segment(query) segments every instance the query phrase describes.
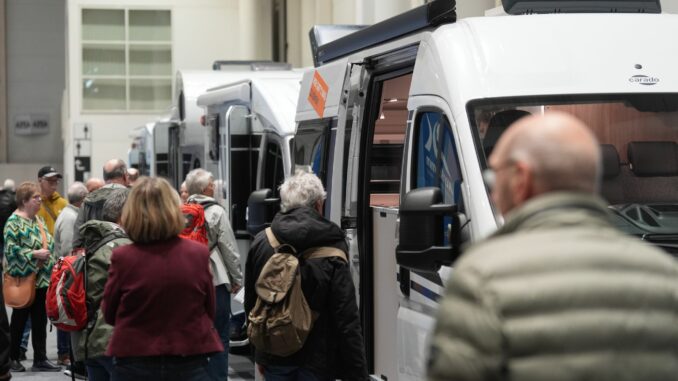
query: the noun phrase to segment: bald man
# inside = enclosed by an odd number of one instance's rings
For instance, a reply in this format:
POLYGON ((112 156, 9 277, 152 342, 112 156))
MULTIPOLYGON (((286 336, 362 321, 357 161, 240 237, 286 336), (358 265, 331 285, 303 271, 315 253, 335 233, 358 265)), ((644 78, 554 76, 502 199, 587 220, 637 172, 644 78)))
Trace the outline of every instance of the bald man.
POLYGON ((90 193, 104 186, 105 182, 101 179, 92 177, 94 178, 90 178, 86 181, 85 185, 87 189, 90 193))
POLYGON ((431 347, 428 376, 430 380, 562 380, 677 380, 678 373, 678 264, 664 252, 616 230, 610 222, 606 204, 596 195, 601 169, 599 145, 594 136, 580 120, 563 113, 548 113, 544 115, 524 117, 509 127, 499 140, 489 160, 489 174, 486 178, 493 202, 505 219, 504 225, 489 239, 472 247, 456 262, 441 305, 431 347))
POLYGON ((79 210, 77 219, 74 226, 73 243, 73 248, 78 248, 82 246, 79 229, 81 225, 90 220, 102 220, 103 206, 105 201, 114 189, 126 188, 128 184, 127 164, 121 159, 112 159, 105 163, 103 170, 104 186, 88 194, 79 210))

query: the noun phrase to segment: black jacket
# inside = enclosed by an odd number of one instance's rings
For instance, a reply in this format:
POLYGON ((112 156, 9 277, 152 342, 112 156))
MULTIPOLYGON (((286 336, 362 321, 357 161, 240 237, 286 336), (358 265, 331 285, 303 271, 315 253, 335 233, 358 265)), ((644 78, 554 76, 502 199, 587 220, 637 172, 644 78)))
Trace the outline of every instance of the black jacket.
MULTIPOLYGON (((3 251, 4 243, 4 227, 7 220, 15 210, 16 210, 17 206, 15 198, 16 197, 16 193, 8 189, 3 189, 5 190, 0 190, 0 253, 1 255, 3 251)), ((2 256, 0 255, 0 259, 2 256)))
MULTIPOLYGON (((309 369, 319 374, 345 380, 364 380, 368 378, 362 332, 355 295, 355 291, 348 264, 337 257, 302 261, 300 264, 303 293, 311 309, 320 313, 303 347, 299 352, 287 357, 280 357, 256 351, 255 355, 257 363, 262 365, 297 366, 309 369)), ((335 224, 325 219, 314 210, 306 207, 299 207, 286 212, 277 214, 272 223, 272 230, 279 242, 291 245, 300 253, 309 248, 323 246, 332 246, 348 252, 344 232, 335 224)), ((247 315, 252 310, 256 301, 256 294, 254 286, 262 268, 273 252, 263 230, 255 237, 248 256, 245 271, 245 308, 247 315)))

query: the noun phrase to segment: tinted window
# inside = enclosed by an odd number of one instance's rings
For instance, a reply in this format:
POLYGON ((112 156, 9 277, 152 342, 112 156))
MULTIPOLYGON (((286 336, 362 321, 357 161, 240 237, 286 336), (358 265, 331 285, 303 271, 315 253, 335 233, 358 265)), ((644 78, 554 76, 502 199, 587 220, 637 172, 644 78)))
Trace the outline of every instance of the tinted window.
POLYGON ((295 169, 312 170, 322 181, 326 185, 327 161, 327 151, 329 143, 329 136, 330 130, 328 121, 319 120, 306 124, 300 125, 294 139, 294 157, 295 169))
POLYGON ((273 190, 276 196, 278 195, 279 189, 278 189, 284 180, 283 160, 281 147, 275 142, 269 142, 266 146, 264 166, 264 179, 263 177, 264 184, 264 188, 268 188, 273 190))

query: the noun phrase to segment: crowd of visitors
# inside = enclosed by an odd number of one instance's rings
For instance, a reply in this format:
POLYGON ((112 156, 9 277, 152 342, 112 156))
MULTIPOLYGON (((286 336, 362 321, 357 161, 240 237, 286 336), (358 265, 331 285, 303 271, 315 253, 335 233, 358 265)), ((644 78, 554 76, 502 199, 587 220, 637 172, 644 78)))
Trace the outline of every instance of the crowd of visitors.
MULTIPOLYGON (((62 175, 49 165, 39 170, 37 182, 14 183, 8 179, 0 190, 1 255, 4 286, 0 304, 12 307, 11 320, 0 307, 0 381, 10 380, 12 372, 25 372, 22 341, 29 331, 34 354, 32 372, 60 371, 64 365, 72 376, 95 381, 167 380, 195 381, 228 380, 228 356, 232 295, 244 288, 244 306, 248 319, 257 371, 267 380, 368 380, 368 363, 355 288, 350 271, 347 240, 343 229, 323 216, 326 193, 319 177, 299 170, 280 185, 281 209, 269 227, 255 235, 245 264, 213 174, 203 169, 193 169, 177 191, 165 179, 141 176, 119 159, 112 159, 103 166, 103 180, 91 178, 86 183, 76 182, 67 187, 67 201, 57 191, 62 175), (48 360, 46 296, 56 258, 73 255, 84 258, 87 324, 80 332, 57 332, 57 365, 48 360), (276 318, 290 310, 306 312, 306 319, 284 328, 276 318), (269 337, 266 332, 291 336, 269 337)), ((660 250, 621 234, 609 221, 605 204, 595 195, 601 177, 600 149, 595 137, 581 121, 563 112, 521 117, 502 134, 492 152, 484 178, 495 207, 505 223, 493 236, 468 248, 456 263, 443 299, 431 344, 428 374, 430 380, 526 380, 539 379, 654 380, 675 379, 678 362, 676 351, 678 301, 676 291, 678 268, 674 260, 660 250)))

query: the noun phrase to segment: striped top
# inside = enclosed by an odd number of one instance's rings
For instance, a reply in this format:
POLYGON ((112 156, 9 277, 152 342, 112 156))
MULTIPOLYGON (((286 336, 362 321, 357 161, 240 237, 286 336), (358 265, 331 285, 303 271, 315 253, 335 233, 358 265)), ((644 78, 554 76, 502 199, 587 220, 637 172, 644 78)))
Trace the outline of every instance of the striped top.
MULTIPOLYGON (((8 219, 4 229, 4 252, 6 264, 4 271, 12 276, 26 276, 33 272, 37 273, 36 282, 36 288, 45 288, 49 286, 51 271, 56 259, 53 255, 38 269, 38 259, 34 258, 32 251, 41 249, 43 245, 38 220, 44 225, 44 220, 38 216, 33 220, 29 220, 14 213, 8 219)), ((54 248, 54 242, 52 237, 44 227, 48 242, 48 249, 53 252, 54 248)))

